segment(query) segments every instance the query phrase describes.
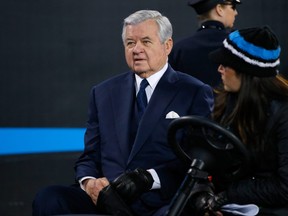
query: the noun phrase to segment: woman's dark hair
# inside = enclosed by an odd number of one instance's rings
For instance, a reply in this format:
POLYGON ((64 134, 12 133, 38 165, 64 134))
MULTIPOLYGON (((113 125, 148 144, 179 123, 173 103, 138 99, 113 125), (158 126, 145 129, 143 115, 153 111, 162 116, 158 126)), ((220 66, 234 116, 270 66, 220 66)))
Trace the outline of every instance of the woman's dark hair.
POLYGON ((223 89, 223 87, 217 90, 217 96, 215 100, 215 106, 213 114, 213 118, 218 122, 225 127, 232 127, 241 139, 243 143, 253 149, 264 149, 264 137, 267 120, 270 107, 269 103, 273 100, 283 101, 284 100, 288 101, 288 80, 284 79, 280 74, 275 77, 269 77, 261 78, 242 73, 237 73, 237 75, 241 77, 241 85, 240 90, 237 94, 228 92, 223 89), (237 98, 232 106, 231 110, 229 110, 229 104, 231 104, 231 100, 237 98))

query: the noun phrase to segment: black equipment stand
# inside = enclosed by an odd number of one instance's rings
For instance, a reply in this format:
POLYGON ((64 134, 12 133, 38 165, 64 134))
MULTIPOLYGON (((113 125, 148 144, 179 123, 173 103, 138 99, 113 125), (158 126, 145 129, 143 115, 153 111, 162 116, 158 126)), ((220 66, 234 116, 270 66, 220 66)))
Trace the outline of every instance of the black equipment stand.
POLYGON ((190 167, 178 191, 172 201, 170 205, 170 207, 166 214, 168 216, 180 216, 183 210, 192 194, 194 185, 200 180, 207 180, 208 178, 208 173, 200 170, 204 167, 204 162, 198 159, 194 159, 192 162, 190 167))

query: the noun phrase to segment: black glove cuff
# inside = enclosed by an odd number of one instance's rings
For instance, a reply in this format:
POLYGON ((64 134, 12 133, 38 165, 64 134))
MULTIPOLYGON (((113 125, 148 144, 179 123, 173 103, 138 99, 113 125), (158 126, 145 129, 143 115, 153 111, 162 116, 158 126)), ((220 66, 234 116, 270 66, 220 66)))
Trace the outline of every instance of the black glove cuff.
POLYGON ((143 177, 144 178, 140 180, 142 181, 138 183, 141 185, 143 185, 143 187, 144 191, 148 191, 152 188, 154 181, 153 177, 152 177, 151 173, 143 169, 139 168, 137 168, 136 170, 135 168, 135 173, 136 173, 143 177))
POLYGON ((117 192, 122 198, 128 202, 131 202, 136 199, 140 196, 145 192, 149 191, 152 187, 154 181, 153 180, 152 175, 147 171, 139 168, 132 171, 131 171, 124 173, 117 178, 112 182, 111 181, 111 186, 113 186, 117 192))

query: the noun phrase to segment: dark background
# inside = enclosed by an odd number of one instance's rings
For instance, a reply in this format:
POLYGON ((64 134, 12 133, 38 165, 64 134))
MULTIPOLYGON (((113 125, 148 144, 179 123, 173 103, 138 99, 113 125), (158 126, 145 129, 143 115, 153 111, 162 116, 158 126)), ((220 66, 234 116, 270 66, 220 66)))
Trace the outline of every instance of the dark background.
MULTIPOLYGON (((170 19, 174 28, 174 42, 191 34, 197 29, 197 22, 194 11, 186 5, 187 1, 173 0, 70 0, 0 0, 0 127, 84 127, 86 117, 89 91, 92 86, 111 76, 127 70, 123 50, 121 38, 122 24, 123 19, 131 13, 140 9, 155 9, 160 11, 170 19)), ((80 152, 71 152, 69 153, 55 153, 0 156, 0 216, 31 216, 31 203, 37 189, 49 184, 73 184, 73 163, 78 156, 80 152)), ((243 4, 237 8, 239 13, 235 24, 235 28, 241 28, 268 25, 273 29, 278 36, 282 47, 281 64, 281 72, 288 75, 287 55, 288 43, 287 37, 288 33, 287 18, 288 0, 242 0, 243 4)))
MULTIPOLYGON (((1 34, 0 41, 0 70, 1 74, 0 83, 0 127, 13 127, 17 126, 24 127, 56 127, 83 127, 86 117, 88 94, 91 86, 111 76, 127 70, 121 38, 122 22, 127 15, 139 9, 157 9, 169 18, 174 27, 174 41, 191 34, 197 29, 197 23, 194 11, 186 5, 186 1, 174 0, 116 0, 112 1, 102 0, 9 0, 5 1, 1 0, 0 11, 1 34)), ((288 42, 287 38, 288 32, 287 24, 288 20, 287 12, 288 8, 288 0, 242 0, 243 4, 237 8, 239 13, 235 24, 235 28, 269 25, 278 36, 282 46, 281 71, 287 73, 288 68, 287 57, 288 42)))

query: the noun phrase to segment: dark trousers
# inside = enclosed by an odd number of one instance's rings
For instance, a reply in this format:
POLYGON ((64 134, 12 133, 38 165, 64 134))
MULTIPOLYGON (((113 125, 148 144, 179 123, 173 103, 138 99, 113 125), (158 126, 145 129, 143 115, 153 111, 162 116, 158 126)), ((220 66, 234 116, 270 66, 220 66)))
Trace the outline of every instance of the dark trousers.
POLYGON ((49 186, 39 191, 36 195, 32 205, 33 207, 33 216, 46 216, 66 214, 102 214, 97 208, 88 195, 78 186, 65 186, 55 185, 53 186, 49 186))
MULTIPOLYGON (((91 214, 100 216, 107 215, 102 211, 94 204, 89 196, 78 186, 63 186, 56 185, 52 186, 49 186, 41 190, 37 193, 33 202, 33 216, 51 216, 56 215, 60 216, 69 214, 70 216, 78 214, 81 216, 87 214, 91 214)), ((149 213, 143 208, 143 212, 138 209, 136 215, 163 216, 168 209, 168 206, 164 206, 155 211, 155 209, 149 213)))

